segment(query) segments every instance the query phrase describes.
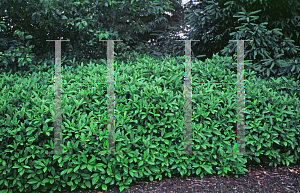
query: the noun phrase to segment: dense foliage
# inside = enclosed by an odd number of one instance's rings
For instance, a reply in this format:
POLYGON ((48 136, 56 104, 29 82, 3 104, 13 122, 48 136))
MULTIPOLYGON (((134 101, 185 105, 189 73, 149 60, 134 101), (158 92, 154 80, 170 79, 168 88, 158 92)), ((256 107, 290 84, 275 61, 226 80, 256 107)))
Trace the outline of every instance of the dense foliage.
MULTIPOLYGON (((195 30, 189 33, 189 39, 202 40, 191 44, 195 55, 205 54, 208 59, 215 53, 220 52, 225 56, 231 56, 236 55, 236 42, 229 42, 230 39, 235 40, 254 40, 251 42, 245 42, 245 60, 252 60, 253 64, 250 68, 260 72, 264 77, 284 75, 288 76, 291 72, 294 77, 299 79, 300 75, 299 54, 300 37, 299 36, 300 28, 299 24, 300 18, 300 4, 299 0, 291 0, 287 1, 283 0, 239 0, 235 1, 222 0, 202 2, 196 5, 191 5, 190 12, 187 16, 190 20, 187 24, 193 26, 195 30)), ((232 66, 231 69, 236 69, 236 66, 232 66)))
MULTIPOLYGON (((44 66, 50 67, 47 61, 52 60, 54 55, 53 42, 46 42, 47 39, 58 39, 62 37, 71 41, 62 43, 62 57, 66 64, 70 60, 85 61, 106 59, 106 43, 97 41, 102 39, 120 39, 124 41, 115 43, 115 53, 120 61, 125 61, 132 52, 145 53, 156 57, 170 55, 174 57, 184 55, 184 42, 175 42, 174 39, 181 39, 172 32, 183 30, 189 39, 202 41, 192 42, 192 56, 199 58, 203 61, 218 52, 225 56, 233 56, 236 60, 236 42, 229 42, 230 39, 251 39, 253 42, 245 42, 245 60, 253 60, 253 66, 248 67, 260 72, 262 76, 292 76, 299 79, 300 75, 299 56, 299 20, 300 0, 291 0, 287 2, 283 0, 272 1, 248 0, 229 1, 225 0, 205 1, 194 4, 190 1, 183 9, 180 1, 171 0, 167 1, 110 1, 82 0, 78 2, 74 0, 60 1, 35 0, 28 3, 24 0, 2 0, 0 8, 5 20, 0 22, 0 51, 1 67, 18 67, 24 70, 31 65, 37 66, 44 62, 44 66), (171 12, 172 16, 167 15, 165 11, 171 12), (182 29, 191 29, 191 25, 194 30, 188 31, 182 29), (156 41, 161 45, 153 45, 156 41), (8 23, 15 27, 9 27, 8 23)), ((228 66, 231 70, 235 70, 235 66, 228 66)))
POLYGON ((188 176, 194 174, 202 176, 215 173, 225 176, 231 173, 237 175, 245 172, 244 164, 250 160, 257 162, 266 160, 275 165, 295 163, 299 158, 299 106, 300 108, 298 82, 282 77, 263 80, 264 76, 274 76, 289 75, 299 78, 299 1, 267 0, 203 1, 196 5, 189 4, 184 8, 175 0, 161 1, 139 0, 126 1, 94 0, 33 0, 27 3, 26 0, 1 0, 0 11, 5 20, 0 22, 0 62, 1 78, 0 121, 0 139, 2 147, 0 173, 0 188, 3 192, 60 190, 67 185, 73 190, 79 187, 89 188, 93 185, 104 190, 111 185, 118 185, 122 190, 141 177, 161 180, 163 175, 168 177, 177 173, 188 176), (122 151, 127 155, 100 155, 107 146, 104 130, 107 122, 105 97, 108 88, 101 85, 65 85, 62 99, 63 111, 62 117, 64 138, 64 149, 73 154, 60 156, 45 155, 45 150, 53 150, 53 128, 55 124, 53 120, 53 96, 55 92, 53 88, 54 42, 45 42, 50 39, 58 39, 63 37, 71 42, 62 42, 62 70, 67 82, 97 82, 105 82, 105 71, 107 67, 99 63, 106 60, 107 44, 97 40, 120 39, 125 41, 115 43, 115 59, 122 61, 133 59, 137 61, 119 65, 115 72, 118 82, 115 86, 116 100, 115 122, 116 151, 122 151), (184 55, 184 42, 175 42, 179 37, 169 35, 181 30, 180 25, 194 30, 186 34, 189 39, 201 40, 192 44, 192 56, 207 55, 201 59, 206 59, 205 63, 198 61, 193 63, 193 80, 200 84, 193 88, 193 120, 195 149, 201 154, 196 156, 178 156, 175 151, 182 150, 184 107, 184 57, 167 58, 163 61, 154 61, 151 56, 159 57, 169 55, 173 57, 184 55), (236 70, 236 43, 228 40, 252 39, 252 42, 245 42, 245 68, 249 69, 245 74, 245 145, 252 154, 230 157, 227 153, 235 150, 236 124, 235 104, 236 96, 234 86, 201 84, 206 81, 215 82, 235 82, 237 74, 226 69, 236 70), (12 70, 24 71, 24 76, 2 72, 12 70), (135 53, 151 55, 145 58, 135 55, 135 53), (174 16, 168 16, 165 11, 171 12, 174 16), (229 57, 219 57, 218 52, 229 57), (99 151, 98 158, 92 156, 99 151), (96 126, 103 132, 97 133, 96 126), (149 43, 149 39, 157 39, 149 43), (258 72, 250 71, 250 67, 258 72))
POLYGON ((129 54, 125 51, 139 50, 145 53, 153 49, 148 42, 149 38, 156 39, 156 35, 150 35, 153 31, 162 29, 177 22, 178 14, 171 17, 165 13, 165 11, 176 12, 179 6, 179 2, 175 1, 150 1, 146 0, 140 1, 106 1, 86 0, 77 2, 73 0, 61 1, 56 1, 34 0, 27 3, 25 0, 2 0, 0 4, 1 13, 5 20, 0 22, 1 32, 0 45, 1 59, 1 68, 6 67, 24 69, 31 65, 39 65, 42 61, 48 64, 47 60, 53 60, 54 51, 53 46, 54 42, 46 42, 46 40, 63 38, 70 39, 70 42, 62 42, 62 59, 65 55, 67 60, 71 60, 84 61, 106 59, 106 43, 97 41, 101 39, 120 39, 125 41, 115 43, 115 53, 122 53, 120 59, 124 59, 129 54), (175 10, 172 5, 178 6, 175 10), (8 23, 14 27, 11 28, 8 23))

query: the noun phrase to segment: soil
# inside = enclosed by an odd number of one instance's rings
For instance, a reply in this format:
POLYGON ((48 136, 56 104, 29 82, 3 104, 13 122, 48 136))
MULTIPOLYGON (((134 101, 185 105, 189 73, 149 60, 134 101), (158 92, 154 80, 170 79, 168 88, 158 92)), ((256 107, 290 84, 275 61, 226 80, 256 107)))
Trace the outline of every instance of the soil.
MULTIPOLYGON (((262 192, 279 193, 285 192, 296 193, 300 193, 300 160, 298 160, 296 164, 291 164, 288 166, 284 166, 278 167, 270 166, 267 162, 263 164, 246 164, 246 166, 248 173, 241 175, 237 178, 233 175, 230 175, 226 177, 220 177, 217 175, 209 175, 202 178, 196 175, 180 177, 180 174, 170 177, 172 178, 165 177, 160 181, 152 181, 139 179, 135 182, 131 184, 129 189, 124 189, 121 193, 141 193, 139 192, 155 193, 159 192, 164 193, 181 193, 185 192, 194 193, 212 193, 239 192, 241 193, 246 192, 264 193, 262 192)), ((91 189, 77 189, 71 192, 74 193, 120 193, 118 186, 109 186, 107 191, 96 189, 93 185, 91 189)), ((71 193, 70 188, 61 191, 65 193, 71 193)))

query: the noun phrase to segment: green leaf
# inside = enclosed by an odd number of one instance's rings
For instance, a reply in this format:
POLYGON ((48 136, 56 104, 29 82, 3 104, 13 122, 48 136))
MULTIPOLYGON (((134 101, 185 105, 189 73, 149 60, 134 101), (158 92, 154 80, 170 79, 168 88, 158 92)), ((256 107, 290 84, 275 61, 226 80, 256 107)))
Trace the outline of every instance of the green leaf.
POLYGON ((220 131, 216 129, 214 129, 213 132, 214 133, 217 135, 221 135, 220 131))
POLYGON ((113 178, 109 177, 105 179, 105 184, 107 184, 111 182, 113 180, 111 179, 113 178))
POLYGON ((35 184, 39 181, 35 179, 31 179, 27 182, 30 184, 35 184))
POLYGON ((80 165, 79 165, 75 167, 74 172, 76 172, 80 167, 80 165))
POLYGON ((73 2, 73 4, 78 5, 82 4, 79 2, 73 2))
POLYGON ((281 77, 287 82, 288 82, 287 78, 283 76, 281 77))
POLYGON ((139 167, 143 165, 143 161, 139 161, 138 166, 139 167))
POLYGON ((151 175, 150 174, 149 178, 152 183, 153 180, 153 176, 151 175))
POLYGON ((66 169, 62 171, 61 174, 61 175, 65 175, 63 174, 67 173, 68 169, 66 169))
POLYGON ((167 133, 163 136, 163 138, 167 138, 172 136, 174 134, 171 132, 167 133))
POLYGON ((67 172, 67 174, 71 173, 73 168, 69 168, 67 172))
POLYGON ((261 144, 258 144, 257 150, 261 149, 261 144))
POLYGON ((24 39, 32 39, 34 37, 30 35, 28 35, 24 37, 26 38, 24 39))
POLYGON ((73 186, 73 182, 71 181, 67 183, 67 185, 72 186, 73 186))
POLYGON ((206 165, 205 164, 203 168, 210 174, 212 174, 211 170, 212 170, 211 166, 206 165))
POLYGON ((256 157, 253 157, 253 159, 259 163, 260 163, 260 159, 256 157))
POLYGON ((75 185, 74 183, 71 188, 71 191, 75 190, 77 187, 76 183, 75 185))
POLYGON ((87 165, 87 168, 91 173, 93 169, 93 166, 89 165, 87 165))
POLYGON ((123 185, 119 187, 120 191, 123 191, 125 187, 125 185, 124 187, 123 185))
POLYGON ((115 177, 117 180, 121 181, 121 177, 120 174, 116 174, 115 177))
POLYGON ((98 181, 100 177, 98 174, 96 177, 92 179, 92 184, 95 185, 98 181))
POLYGON ((85 185, 89 188, 91 188, 91 184, 89 180, 87 181, 85 181, 85 185))
POLYGON ((86 168, 87 166, 88 165, 84 164, 79 168, 82 170, 86 168))
POLYGON ((111 168, 108 168, 107 170, 107 174, 111 176, 113 175, 111 168))
POLYGON ((22 167, 29 169, 30 169, 30 167, 25 165, 22 167))
POLYGON ((279 145, 280 143, 280 141, 276 139, 277 140, 274 140, 275 143, 279 145))
POLYGON ((196 170, 196 174, 199 175, 201 171, 201 168, 199 168, 196 170))
POLYGON ((172 113, 165 113, 166 116, 174 116, 174 114, 172 113))

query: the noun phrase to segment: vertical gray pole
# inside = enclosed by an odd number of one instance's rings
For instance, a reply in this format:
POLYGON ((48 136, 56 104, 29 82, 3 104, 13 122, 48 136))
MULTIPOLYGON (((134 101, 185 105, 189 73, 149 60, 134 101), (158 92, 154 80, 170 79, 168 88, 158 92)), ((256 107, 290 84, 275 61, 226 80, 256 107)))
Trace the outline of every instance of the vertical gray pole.
POLYGON ((185 100, 184 113, 184 148, 186 153, 191 154, 193 153, 192 148, 192 134, 193 136, 192 127, 192 90, 191 85, 192 81, 191 76, 191 40, 187 40, 186 42, 185 40, 185 84, 184 89, 185 97, 184 95, 185 100))
POLYGON ((245 151, 245 134, 244 127, 245 129, 244 108, 244 41, 238 40, 237 43, 237 146, 238 152, 244 153, 245 151))
POLYGON ((46 152, 46 154, 70 154, 70 152, 62 153, 62 145, 61 147, 62 141, 62 127, 61 129, 62 121, 62 113, 61 92, 62 88, 61 69, 61 41, 71 41, 69 40, 45 40, 48 41, 55 41, 55 88, 54 111, 55 115, 54 120, 54 153, 53 151, 49 152, 46 152))
POLYGON ((107 119, 108 125, 107 123, 108 137, 108 154, 114 154, 115 152, 115 142, 113 138, 115 129, 114 128, 114 47, 113 43, 114 44, 113 40, 108 40, 107 43, 107 91, 107 108, 108 106, 107 115, 107 119))
POLYGON ((184 95, 185 100, 184 113, 184 152, 179 152, 179 154, 193 154, 198 152, 192 152, 192 137, 193 133, 192 124, 192 90, 191 83, 192 85, 191 70, 191 41, 201 41, 199 40, 175 40, 178 41, 185 41, 185 78, 184 95))
POLYGON ((245 125, 244 110, 245 112, 244 105, 245 98, 244 89, 244 41, 254 41, 252 40, 229 40, 232 41, 237 41, 237 92, 237 152, 235 153, 229 153, 232 154, 253 154, 253 152, 245 152, 245 125))
POLYGON ((122 40, 98 40, 101 41, 107 41, 107 138, 108 152, 101 152, 98 154, 124 154, 121 152, 115 152, 115 142, 114 138, 115 134, 114 135, 115 130, 114 126, 115 124, 114 113, 115 109, 114 96, 114 41, 124 41, 122 40))

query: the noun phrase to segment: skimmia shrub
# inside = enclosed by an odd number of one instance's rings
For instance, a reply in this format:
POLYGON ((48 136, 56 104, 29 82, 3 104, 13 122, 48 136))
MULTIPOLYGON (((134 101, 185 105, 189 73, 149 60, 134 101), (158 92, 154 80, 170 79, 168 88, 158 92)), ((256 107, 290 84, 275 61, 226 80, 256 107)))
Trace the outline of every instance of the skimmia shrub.
MULTIPOLYGON (((237 176, 246 172, 245 162, 260 162, 264 158, 274 165, 295 163, 299 159, 300 119, 300 103, 297 94, 299 82, 285 77, 267 80, 261 79, 255 71, 245 71, 245 152, 254 152, 254 154, 228 154, 236 151, 236 106, 237 90, 235 84, 238 75, 227 68, 228 64, 235 65, 231 57, 221 57, 217 54, 205 61, 192 61, 192 68, 192 149, 199 154, 177 154, 184 150, 184 84, 185 64, 182 57, 175 58, 167 57, 163 61, 140 55, 132 62, 115 62, 115 129, 114 133, 115 145, 115 154, 106 154, 109 136, 107 134, 107 106, 106 65, 96 63, 69 65, 62 65, 62 80, 71 84, 64 84, 62 90, 62 150, 71 154, 46 154, 54 149, 54 101, 53 68, 44 73, 39 71, 28 73, 27 77, 2 73, 0 85, 2 87, 0 103, 0 140, 1 146, 0 155, 0 189, 6 192, 43 192, 51 190, 61 191, 62 187, 69 186, 73 190, 79 187, 89 188, 93 185, 106 191, 108 185, 119 185, 121 191, 139 178, 160 179, 164 176, 170 176, 176 173, 187 176, 196 174, 202 177, 209 174, 218 174, 223 177, 233 173, 237 176), (79 84, 92 82, 100 84, 79 84), (280 87, 288 90, 274 90, 280 87)), ((244 66, 253 65, 247 59, 244 66)))

